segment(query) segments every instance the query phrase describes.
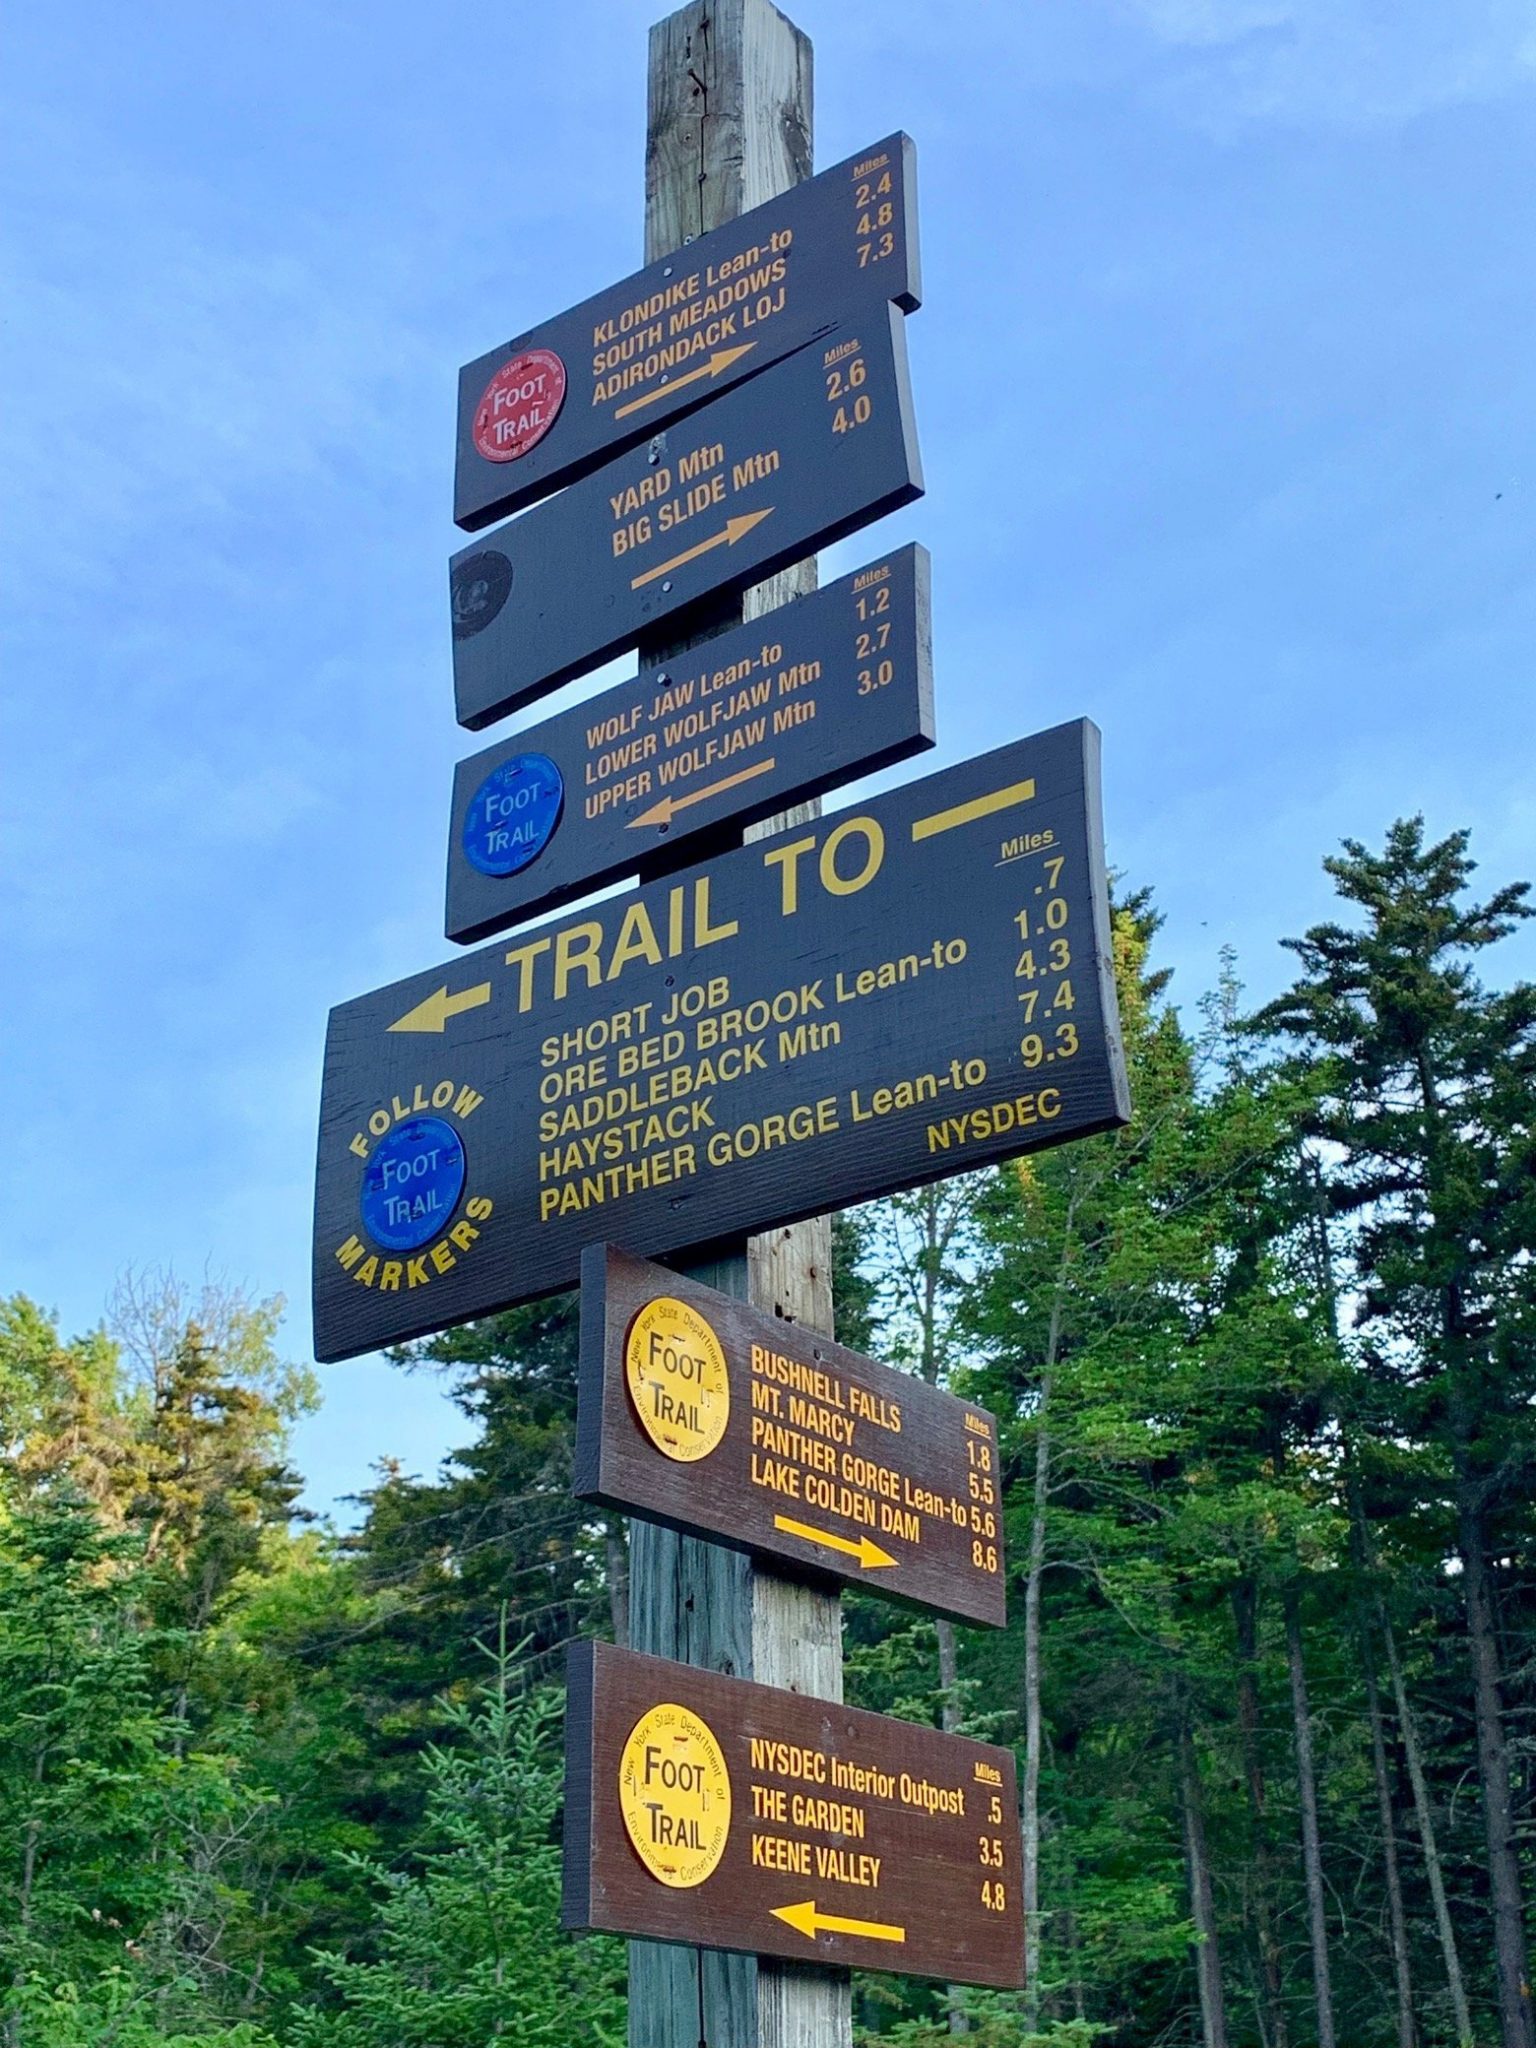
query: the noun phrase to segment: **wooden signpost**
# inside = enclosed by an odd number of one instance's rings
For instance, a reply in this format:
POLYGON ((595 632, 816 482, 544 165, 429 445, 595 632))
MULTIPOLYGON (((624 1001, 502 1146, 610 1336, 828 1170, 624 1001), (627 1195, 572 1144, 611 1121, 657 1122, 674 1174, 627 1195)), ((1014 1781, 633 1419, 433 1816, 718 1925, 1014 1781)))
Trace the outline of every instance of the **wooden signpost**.
POLYGON ((467 365, 460 372, 454 519, 474 531, 571 481, 822 335, 851 312, 890 301, 908 312, 919 304, 914 153, 910 139, 897 133, 692 241, 687 246, 467 365))
POLYGON ((447 934, 478 939, 634 872, 643 885, 337 1007, 326 1038, 313 1251, 315 1356, 329 1361, 428 1334, 583 1280, 577 1496, 631 1514, 630 1641, 665 1658, 590 1642, 573 1650, 568 1717, 565 1924, 628 1934, 631 2048, 850 2048, 849 1968, 883 1969, 1007 1989, 1023 1982, 1026 1898, 1011 1752, 843 1706, 838 1585, 851 1581, 948 1618, 1001 1625, 1005 1601, 997 1422, 984 1410, 832 1342, 828 1210, 1123 1125, 1129 1113, 1113 981, 1095 727, 1067 723, 822 819, 819 792, 933 743, 926 554, 909 545, 817 594, 811 551, 922 494, 900 313, 919 303, 912 145, 898 134, 810 179, 810 43, 766 0, 690 0, 651 31, 646 270, 467 366, 461 376, 454 518, 466 529, 533 507, 454 557, 450 583, 457 718, 479 728, 632 645, 643 648, 639 675, 464 761, 454 781, 447 934), (709 1263, 688 1278, 646 1262, 653 1253, 709 1263))
POLYGON ((928 556, 914 543, 759 621, 720 634, 541 724, 528 727, 460 764, 455 775, 448 858, 446 936, 460 942, 477 939, 643 868, 656 872, 699 856, 722 833, 933 744, 928 556))
POLYGON ((331 1013, 322 1101, 314 1255, 316 1355, 333 1360, 425 1333, 573 1283, 584 1245, 608 1236, 644 1255, 684 1250, 1115 1127, 1129 1112, 1113 992, 1099 806, 1097 729, 1080 720, 906 785, 846 815, 755 844, 343 1005, 331 1013))
MULTIPOLYGON (((810 176, 813 162, 811 44, 769 0, 686 0, 650 31, 646 91, 644 255, 655 261, 810 176)), ((842 1697, 840 1598, 820 1585, 758 1569, 743 1555, 636 1518, 628 1524, 629 1600, 627 1642, 633 1648, 824 1696, 842 1697)), ((693 2048, 705 2038, 716 2048, 851 2048, 851 2008, 846 1974, 746 1955, 635 1941, 629 1944, 629 2048, 693 2048)), ((831 1333, 831 1220, 822 1216, 722 1247, 701 1277, 782 1317, 831 1333)), ((662 658, 815 591, 818 565, 812 557, 645 642, 646 659, 662 658)), ((748 830, 749 840, 804 821, 818 807, 815 799, 748 830)))
POLYGON ((810 1572, 847 1581, 958 1619, 1001 1627, 1006 1617, 996 1419, 978 1406, 608 1245, 595 1245, 582 1259, 580 1392, 573 1491, 581 1497, 810 1572))
POLYGON ((716 592, 739 589, 921 495, 923 486, 909 392, 902 316, 882 300, 801 350, 452 558, 450 573, 455 691, 459 723, 477 729, 635 643, 659 624, 716 592))
POLYGON ((1024 1981, 1015 1764, 1012 1751, 895 1719, 591 1642, 572 1647, 568 1681, 564 1922, 567 1926, 1004 1988, 1024 1981))

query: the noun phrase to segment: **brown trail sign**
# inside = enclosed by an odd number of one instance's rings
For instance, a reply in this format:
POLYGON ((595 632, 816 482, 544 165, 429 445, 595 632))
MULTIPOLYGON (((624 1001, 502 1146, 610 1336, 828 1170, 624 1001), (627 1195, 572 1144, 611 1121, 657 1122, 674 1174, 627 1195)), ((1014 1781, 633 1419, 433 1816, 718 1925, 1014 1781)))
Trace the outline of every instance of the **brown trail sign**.
POLYGON ((984 1409, 817 1335, 607 1245, 590 1246, 582 1258, 580 1390, 573 1490, 578 1497, 647 1517, 790 1567, 797 1575, 827 1575, 966 1621, 1003 1626, 1006 1610, 996 1422, 984 1409))
POLYGON ((611 1236, 646 1256, 705 1245, 1116 1126, 1129 1114, 1111 968, 1095 727, 1083 720, 1013 744, 832 815, 343 1004, 331 1014, 321 1109, 314 1250, 316 1356, 332 1360, 426 1333, 573 1283, 584 1245, 611 1236))
POLYGON ((910 312, 919 302, 913 145, 897 133, 712 231, 674 253, 464 367, 460 372, 454 519, 471 532, 546 495, 823 334, 848 314, 889 301, 910 312))
POLYGON ((1015 1766, 1013 1752, 926 1727, 597 1643, 581 1643, 569 1655, 563 1924, 569 1927, 1005 1988, 1023 1982, 1023 1936, 1015 1766))
POLYGON ((911 408, 902 317, 882 301, 769 370, 454 556, 449 567, 455 691, 459 723, 477 729, 629 647, 668 618, 712 594, 755 582, 921 495, 923 484, 911 408))
POLYGON ((455 776, 449 846, 446 932, 456 942, 477 939, 643 868, 655 873, 699 857, 713 837, 933 744, 928 556, 913 543, 822 589, 686 651, 543 723, 536 724, 459 764, 455 776))

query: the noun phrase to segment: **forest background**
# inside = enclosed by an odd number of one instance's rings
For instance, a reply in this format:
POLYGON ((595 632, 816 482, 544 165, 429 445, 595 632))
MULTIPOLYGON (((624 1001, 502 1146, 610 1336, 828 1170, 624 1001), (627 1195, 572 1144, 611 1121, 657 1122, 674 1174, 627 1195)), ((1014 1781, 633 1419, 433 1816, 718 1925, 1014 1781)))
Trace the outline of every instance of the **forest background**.
MULTIPOLYGON (((859 1594, 845 1602, 849 1697, 861 1704, 1018 1747, 1030 1986, 1011 1997, 869 1975, 856 1985, 862 2037, 919 2047, 966 2033, 981 2047, 1209 2048, 1534 2048, 1525 1946, 1536 1817, 1536 1408, 1536 988, 1500 980, 1497 950, 1530 912, 1523 882, 1479 886, 1466 833, 1435 841, 1414 818, 1328 859, 1338 916, 1291 941, 1293 984, 1250 1016, 1233 965, 1190 1018, 1171 1002, 1151 897, 1121 888, 1113 928, 1136 1114, 1129 1128, 839 1218, 838 1335, 985 1402, 1001 1416, 1011 1623, 998 1633, 920 1621, 859 1594)), ((561 1662, 572 1639, 627 1632, 624 1525, 570 1499, 576 1316, 567 1296, 447 1333, 399 1356, 398 1370, 443 1375, 463 1416, 465 1447, 430 1481, 385 1464, 347 1533, 300 1518, 286 1434, 317 1393, 309 1371, 282 1362, 279 1305, 139 1274, 122 1282, 110 1328, 72 1339, 21 1293, 0 1308, 0 2002, 8 2048, 468 2048, 488 2040, 617 2048, 624 2037, 622 1945, 558 1933, 561 1662)))
MULTIPOLYGON (((1528 872, 1534 723, 1517 715, 1536 611, 1531 570, 1536 45, 1526 0, 984 0, 961 15, 925 0, 796 0, 816 47, 819 162, 902 125, 920 147, 926 306, 908 325, 930 495, 881 531, 933 551, 941 764, 1086 710, 1104 727, 1111 857, 1168 912, 1122 903, 1121 965, 1139 1108, 1132 1130, 841 1227, 843 1337, 973 1390, 1007 1417, 1012 1627, 957 1636, 849 1601, 850 1689, 869 1706, 967 1725, 1020 1749, 1039 1966, 1034 2003, 970 2001, 976 2042, 1145 2043, 1531 2046, 1521 1987, 1532 1851, 1530 1016, 1531 929, 1438 836, 1470 816, 1490 874, 1528 872), (1276 990, 1274 939, 1331 914, 1313 854, 1349 833, 1341 924, 1291 963, 1304 992, 1244 1030, 1276 990), (1216 985, 1224 941, 1265 1000, 1216 985), (1381 839, 1393 811, 1424 807, 1433 830, 1381 839)), ((226 1265, 270 1288, 305 1270, 320 1020, 328 1004, 438 957, 443 797, 457 755, 441 616, 456 365, 630 270, 639 258, 647 0, 576 0, 495 25, 465 0, 271 0, 265 9, 24 3, 10 10, 0 176, 5 782, 0 818, 7 1081, 0 1228, 11 1297, 0 1332, 0 1994, 11 2044, 442 2044, 618 2040, 621 1955, 553 1935, 559 1666, 570 1635, 624 1628, 622 1533, 567 1500, 572 1319, 558 1302, 463 1333, 404 1362, 301 1371, 306 1312, 146 1279, 158 1260, 226 1265), (436 1478, 383 1470, 345 1532, 296 1520, 295 1444, 316 1505, 445 1409, 465 1452, 436 1478), (109 1333, 79 1337, 120 1266, 134 1267, 109 1333)), ((858 2016, 875 2037, 932 2043, 955 2023, 945 1990, 867 1979, 858 2016)))
MULTIPOLYGON (((564 0, 524 44, 469 0, 270 0, 258 15, 187 0, 20 0, 9 12, 0 166, 0 669, 0 927, 8 1120, 0 1199, 4 1278, 87 1328, 122 1267, 223 1271, 288 1297, 287 1348, 305 1355, 315 1108, 327 1008, 441 961, 444 832, 454 764, 474 747, 454 721, 444 602, 458 365, 629 274, 641 260, 647 32, 665 0, 564 0)), ((899 127, 917 144, 925 304, 905 325, 928 495, 821 557, 829 581, 910 540, 931 551, 938 743, 923 773, 1083 714, 1102 727, 1110 861, 1158 890, 1161 956, 1191 1004, 1233 943, 1256 1002, 1279 986, 1278 938, 1327 914, 1323 850, 1421 808, 1437 834, 1469 822, 1489 870, 1526 875, 1536 826, 1536 721, 1511 715, 1536 635, 1536 349, 1528 195, 1536 184, 1536 45, 1527 0, 979 0, 962 35, 934 0, 791 0, 815 47, 816 162, 827 167, 899 127)), ((311 1507, 361 1490, 378 1450, 407 1451, 422 1471, 461 1437, 437 1374, 389 1375, 362 1359, 327 1368, 324 1405, 293 1431, 311 1507)), ((540 716, 630 673, 628 661, 570 685, 540 716)), ((1509 951, 1536 975, 1532 934, 1509 951)))

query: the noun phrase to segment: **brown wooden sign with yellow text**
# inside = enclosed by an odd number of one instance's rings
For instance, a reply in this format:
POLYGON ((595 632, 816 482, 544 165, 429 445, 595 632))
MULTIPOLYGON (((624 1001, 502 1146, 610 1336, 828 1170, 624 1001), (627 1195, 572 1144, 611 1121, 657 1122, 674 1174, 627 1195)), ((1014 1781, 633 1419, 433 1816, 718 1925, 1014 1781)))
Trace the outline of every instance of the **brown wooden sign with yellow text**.
POLYGON ((1002 1626, 1006 1615, 996 1419, 976 1405, 657 1266, 601 1244, 583 1254, 579 1415, 573 1490, 578 1496, 792 1566, 796 1576, 832 1576, 967 1621, 1002 1626))
POLYGON ((568 1676, 564 1920, 566 1927, 1007 1988, 1024 1980, 1015 1761, 1011 1751, 926 1727, 594 1642, 572 1649, 568 1676))

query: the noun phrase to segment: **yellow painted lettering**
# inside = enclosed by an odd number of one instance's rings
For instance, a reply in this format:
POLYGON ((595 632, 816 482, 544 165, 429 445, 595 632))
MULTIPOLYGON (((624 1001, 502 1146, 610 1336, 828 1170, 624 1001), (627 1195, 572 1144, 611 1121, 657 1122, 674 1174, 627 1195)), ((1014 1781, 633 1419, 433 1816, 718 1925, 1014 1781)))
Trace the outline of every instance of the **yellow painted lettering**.
POLYGON ((847 895, 861 891, 878 872, 883 862, 885 843, 883 829, 875 819, 863 817, 843 821, 828 837, 821 850, 819 865, 822 884, 829 894, 847 895), (853 875, 844 878, 838 871, 836 853, 846 840, 856 834, 866 840, 866 853, 862 867, 853 875))
POLYGON ((601 980, 601 950, 604 928, 598 922, 584 922, 559 931, 555 939, 554 999, 563 1000, 569 990, 571 975, 578 969, 584 974, 588 989, 597 986, 601 980))
POLYGON ((695 897, 694 936, 695 946, 699 947, 728 938, 739 933, 739 923, 735 921, 713 927, 710 923, 710 877, 704 874, 695 881, 695 897))
POLYGON ((529 941, 508 951, 505 957, 505 964, 519 968, 518 1007, 520 1013, 526 1013, 533 1005, 534 964, 539 956, 550 949, 551 941, 546 937, 529 941))
POLYGON ((610 981, 614 980, 630 960, 642 958, 654 965, 661 965, 663 956, 644 903, 635 902, 627 910, 620 928, 606 977, 610 981))
POLYGON ((766 865, 779 865, 781 869, 781 913, 785 916, 794 915, 798 907, 798 864, 801 857, 815 848, 815 836, 809 836, 783 845, 773 845, 765 850, 763 858, 766 865))

